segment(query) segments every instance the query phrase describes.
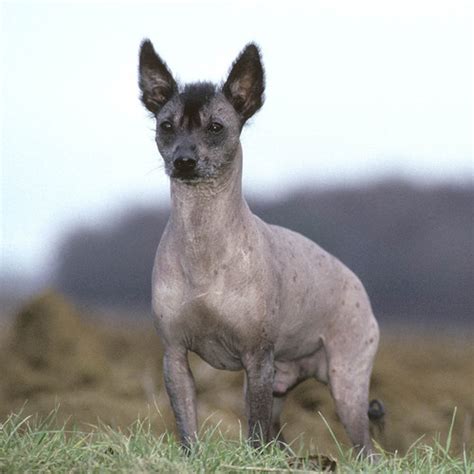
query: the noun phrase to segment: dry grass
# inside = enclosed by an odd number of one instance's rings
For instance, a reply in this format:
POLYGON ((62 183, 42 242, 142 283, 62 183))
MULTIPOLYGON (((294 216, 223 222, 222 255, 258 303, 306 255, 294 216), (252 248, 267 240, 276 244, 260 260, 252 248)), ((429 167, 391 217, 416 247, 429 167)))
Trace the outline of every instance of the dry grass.
MULTIPOLYGON (((34 414, 45 416, 59 404, 55 420, 59 424, 75 425, 84 430, 99 421, 113 427, 125 427, 133 424, 139 417, 149 419, 152 431, 157 434, 174 429, 174 422, 163 386, 161 371, 161 347, 150 322, 147 328, 114 327, 87 323, 70 304, 58 295, 49 293, 30 303, 17 316, 12 327, 4 331, 0 357, 0 422, 23 407, 23 415, 34 414)), ((448 434, 455 406, 457 411, 451 442, 453 452, 460 452, 463 444, 469 452, 472 448, 472 415, 474 411, 474 347, 468 334, 446 336, 409 331, 391 330, 383 336, 373 375, 372 397, 384 400, 387 413, 384 432, 374 429, 374 436, 386 450, 404 452, 420 437, 429 445, 439 433, 448 434)), ((327 388, 315 382, 308 381, 297 388, 289 397, 283 415, 287 440, 295 440, 293 446, 296 450, 334 454, 336 446, 318 411, 328 421, 337 439, 344 443, 348 441, 336 417, 327 388)), ((200 422, 208 428, 218 423, 228 439, 238 439, 243 418, 242 374, 214 370, 196 357, 191 358, 197 384, 200 422)))

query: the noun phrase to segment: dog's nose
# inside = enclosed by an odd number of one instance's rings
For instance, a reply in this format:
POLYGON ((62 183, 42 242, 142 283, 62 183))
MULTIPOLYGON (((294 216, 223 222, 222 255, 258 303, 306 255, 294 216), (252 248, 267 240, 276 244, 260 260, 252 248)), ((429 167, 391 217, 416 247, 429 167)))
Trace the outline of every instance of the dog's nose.
POLYGON ((174 160, 174 167, 179 171, 190 171, 194 169, 197 163, 197 160, 193 158, 189 157, 179 157, 174 160))

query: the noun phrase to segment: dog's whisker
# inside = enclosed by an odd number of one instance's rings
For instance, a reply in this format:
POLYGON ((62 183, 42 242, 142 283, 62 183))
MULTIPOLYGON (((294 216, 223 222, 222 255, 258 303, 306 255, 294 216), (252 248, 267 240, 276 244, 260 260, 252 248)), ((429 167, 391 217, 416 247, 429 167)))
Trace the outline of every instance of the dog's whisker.
POLYGON ((157 165, 157 166, 151 169, 147 172, 146 171, 145 176, 147 176, 152 173, 159 170, 163 169, 165 167, 162 165, 157 165))

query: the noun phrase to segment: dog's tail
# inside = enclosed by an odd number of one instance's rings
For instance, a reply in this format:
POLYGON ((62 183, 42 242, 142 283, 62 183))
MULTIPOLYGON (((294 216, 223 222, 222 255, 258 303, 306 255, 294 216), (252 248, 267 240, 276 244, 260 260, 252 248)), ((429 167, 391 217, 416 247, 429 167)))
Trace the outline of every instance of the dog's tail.
MULTIPOLYGON (((368 415, 369 419, 372 423, 378 432, 381 437, 383 438, 385 434, 385 409, 383 404, 380 400, 374 399, 369 402, 368 415)), ((371 433, 373 434, 372 428, 371 433)))
POLYGON ((384 418, 385 414, 385 409, 383 404, 380 400, 374 399, 369 402, 368 416, 371 421, 378 423, 384 418))

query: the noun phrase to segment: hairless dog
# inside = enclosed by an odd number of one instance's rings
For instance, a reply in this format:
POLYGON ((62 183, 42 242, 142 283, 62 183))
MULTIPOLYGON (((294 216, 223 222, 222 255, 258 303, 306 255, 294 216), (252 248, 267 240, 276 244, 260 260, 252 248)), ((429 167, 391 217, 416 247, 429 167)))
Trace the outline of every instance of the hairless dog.
POLYGON ((247 45, 235 61, 225 82, 221 86, 206 82, 178 85, 167 66, 157 54, 149 40, 144 40, 140 49, 139 80, 142 102, 156 119, 156 142, 171 183, 171 214, 157 251, 152 278, 152 304, 158 332, 164 344, 164 378, 182 444, 187 448, 196 438, 197 426, 195 385, 187 357, 188 350, 194 352, 212 366, 219 369, 245 371, 245 397, 250 439, 255 446, 281 436, 280 415, 284 398, 290 390, 303 380, 313 377, 329 386, 339 416, 354 446, 368 454, 374 452, 369 432, 368 397, 370 376, 379 338, 378 327, 367 295, 358 278, 337 259, 310 240, 291 230, 265 223, 251 212, 242 194, 242 152, 240 137, 243 126, 263 105, 264 72, 258 47, 254 44, 247 45))

